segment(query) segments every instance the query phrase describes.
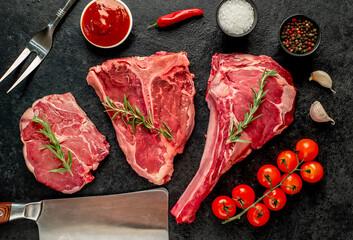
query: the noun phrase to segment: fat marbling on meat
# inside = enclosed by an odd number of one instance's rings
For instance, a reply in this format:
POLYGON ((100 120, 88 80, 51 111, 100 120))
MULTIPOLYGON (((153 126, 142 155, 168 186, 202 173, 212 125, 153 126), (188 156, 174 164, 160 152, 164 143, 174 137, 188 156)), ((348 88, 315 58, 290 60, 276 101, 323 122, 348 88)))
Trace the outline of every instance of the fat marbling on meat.
POLYGON ((269 140, 276 135, 281 133, 293 120, 294 107, 296 92, 290 73, 269 57, 235 53, 236 54, 215 54, 212 59, 211 71, 208 83, 206 98, 210 112, 210 116, 207 134, 207 138, 199 169, 191 182, 171 211, 178 223, 191 222, 195 219, 195 215, 202 201, 212 190, 221 176, 234 164, 242 160, 251 153, 252 149, 259 149, 269 140), (241 134, 241 139, 249 140, 252 144, 239 142, 227 144, 230 133, 231 118, 236 122, 244 121, 244 109, 248 111, 250 105, 253 101, 253 86, 257 92, 259 88, 259 79, 265 69, 270 70, 275 69, 279 76, 267 78, 265 90, 269 90, 255 115, 264 114, 248 125, 241 134))
POLYGON ((67 93, 60 95, 52 95, 46 96, 34 102, 30 108, 22 115, 20 122, 20 129, 21 139, 24 144, 23 153, 27 167, 34 175, 38 181, 56 190, 67 194, 71 194, 77 192, 85 185, 95 179, 89 170, 96 170, 99 164, 109 153, 109 145, 106 140, 105 136, 100 133, 84 112, 78 105, 75 99, 71 93, 67 93), (73 176, 68 172, 54 173, 56 172, 48 172, 53 169, 61 168, 62 161, 54 157, 54 154, 48 149, 39 149, 45 145, 50 145, 49 139, 38 131, 44 127, 41 124, 32 122, 34 115, 49 122, 51 130, 55 135, 61 146, 67 159, 67 151, 70 150, 72 157, 72 165, 71 169, 73 176))
MULTIPOLYGON (((173 172, 173 158, 178 153, 182 153, 185 145, 193 130, 195 113, 193 100, 195 91, 193 79, 194 75, 189 72, 189 63, 186 52, 175 53, 160 52, 148 57, 131 57, 109 60, 100 65, 90 69, 86 80, 95 90, 100 99, 104 103, 108 97, 122 109, 125 95, 133 108, 137 107, 145 117, 150 109, 155 125, 158 129, 163 121, 170 128, 174 140, 167 140, 164 136, 158 137, 155 131, 146 130, 142 125, 137 126, 134 135, 131 123, 126 125, 119 114, 112 122, 115 129, 118 142, 125 155, 128 162, 136 173, 155 184, 160 185, 170 180, 173 172)), ((108 112, 111 119, 115 112, 108 112)))

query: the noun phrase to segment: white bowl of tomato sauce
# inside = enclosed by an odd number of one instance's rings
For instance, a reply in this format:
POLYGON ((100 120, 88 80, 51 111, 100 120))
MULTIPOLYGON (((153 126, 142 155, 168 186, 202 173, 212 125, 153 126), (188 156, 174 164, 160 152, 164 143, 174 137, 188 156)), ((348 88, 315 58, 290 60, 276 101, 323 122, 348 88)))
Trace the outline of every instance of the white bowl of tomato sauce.
POLYGON ((132 15, 129 9, 126 4, 119 0, 93 0, 87 5, 83 11, 81 16, 81 20, 80 24, 82 33, 88 42, 95 46, 102 48, 112 48, 117 46, 124 42, 129 35, 131 31, 133 23, 132 15))

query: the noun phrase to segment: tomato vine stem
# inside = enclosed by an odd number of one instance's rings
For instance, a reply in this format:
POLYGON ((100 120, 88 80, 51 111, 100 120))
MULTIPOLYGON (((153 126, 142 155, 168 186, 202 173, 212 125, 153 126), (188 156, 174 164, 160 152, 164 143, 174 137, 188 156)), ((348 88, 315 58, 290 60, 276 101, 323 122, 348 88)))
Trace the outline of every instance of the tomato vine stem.
MULTIPOLYGON (((293 173, 296 171, 300 171, 300 169, 298 167, 304 162, 305 156, 304 159, 300 161, 298 156, 298 152, 295 152, 298 164, 297 165, 292 171, 288 171, 288 175, 282 179, 283 180, 274 187, 273 188, 271 183, 271 186, 270 191, 269 191, 259 198, 251 205, 238 214, 234 216, 223 221, 222 224, 224 224, 228 223, 237 219, 240 219, 242 215, 243 215, 246 213, 258 203, 266 197, 270 197, 268 195, 275 189, 281 186, 284 181, 293 173)), ((287 165, 286 162, 285 165, 287 165)))

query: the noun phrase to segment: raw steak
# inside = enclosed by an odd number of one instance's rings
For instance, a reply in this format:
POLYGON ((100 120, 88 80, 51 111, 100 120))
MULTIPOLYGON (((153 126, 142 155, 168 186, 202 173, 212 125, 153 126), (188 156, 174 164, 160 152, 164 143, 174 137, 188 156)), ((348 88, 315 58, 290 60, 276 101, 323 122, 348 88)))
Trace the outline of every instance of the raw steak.
POLYGON ((265 56, 256 56, 234 53, 236 54, 217 54, 213 56, 210 76, 208 82, 208 87, 206 98, 210 112, 210 117, 205 147, 199 169, 192 181, 171 211, 178 223, 191 222, 195 219, 195 215, 202 201, 210 192, 216 184, 221 175, 227 171, 234 164, 242 160, 249 155, 252 149, 259 149, 270 139, 274 136, 281 133, 293 120, 294 104, 296 93, 296 89, 293 84, 291 75, 276 62, 269 57, 265 56), (247 112, 249 107, 253 100, 253 92, 251 88, 259 89, 259 84, 258 80, 261 76, 265 68, 269 70, 275 69, 279 73, 278 77, 268 77, 266 87, 269 91, 265 97, 266 101, 262 103, 255 115, 259 114, 263 114, 261 117, 253 121, 241 134, 241 139, 251 140, 251 144, 247 143, 235 143, 225 144, 230 134, 230 127, 231 117, 237 122, 244 120, 244 115, 243 106, 247 112))
POLYGON ((21 117, 20 124, 21 139, 24 144, 23 152, 27 167, 35 176, 38 181, 56 190, 67 194, 71 194, 77 192, 85 185, 94 179, 90 171, 97 169, 99 162, 103 160, 109 153, 109 145, 106 141, 106 138, 98 131, 93 123, 88 118, 85 113, 78 105, 71 93, 67 93, 62 95, 50 95, 36 101, 33 104, 21 117), (72 157, 72 165, 71 169, 73 176, 68 172, 58 173, 48 172, 52 169, 62 168, 60 159, 54 158, 54 154, 48 149, 39 150, 40 147, 50 143, 47 137, 37 131, 43 128, 42 124, 34 123, 32 120, 35 115, 42 119, 44 114, 45 121, 49 121, 52 132, 54 133, 67 157, 67 151, 70 150, 72 157))
MULTIPOLYGON (((159 127, 163 121, 170 129, 174 138, 173 140, 167 140, 164 136, 158 137, 155 132, 146 129, 138 125, 134 135, 131 124, 125 125, 120 114, 112 121, 119 144, 126 156, 127 161, 138 174, 153 183, 160 185, 170 180, 173 172, 173 158, 178 153, 182 153, 186 142, 193 130, 195 113, 193 99, 195 92, 193 80, 194 75, 189 72, 187 54, 183 52, 174 53, 159 52, 149 57, 134 57, 109 60, 101 65, 91 68, 87 77, 87 81, 95 90, 101 101, 105 102, 107 96, 123 108, 123 97, 125 93, 132 107, 137 106, 143 115, 147 116, 148 109, 152 113, 155 126, 159 127)), ((115 112, 108 112, 111 118, 115 112)))

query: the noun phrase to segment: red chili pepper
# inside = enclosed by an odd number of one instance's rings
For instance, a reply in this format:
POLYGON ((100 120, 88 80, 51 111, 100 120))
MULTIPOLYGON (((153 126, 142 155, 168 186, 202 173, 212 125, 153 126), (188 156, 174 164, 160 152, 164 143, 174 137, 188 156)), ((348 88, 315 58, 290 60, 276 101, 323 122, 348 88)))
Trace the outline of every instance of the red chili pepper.
POLYGON ((204 14, 202 10, 200 9, 195 8, 193 9, 187 9, 179 11, 163 16, 159 18, 158 19, 156 23, 148 27, 154 27, 152 26, 161 27, 166 27, 184 20, 194 16, 199 16, 204 14))
POLYGON ((301 34, 301 30, 300 32, 298 29, 297 34, 301 34))
POLYGON ((308 42, 309 47, 311 44, 312 46, 312 42, 308 42))
POLYGON ((293 17, 292 22, 296 22, 297 20, 298 19, 294 18, 293 17))
POLYGON ((308 46, 308 50, 311 50, 313 48, 309 47, 308 46))

